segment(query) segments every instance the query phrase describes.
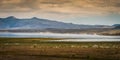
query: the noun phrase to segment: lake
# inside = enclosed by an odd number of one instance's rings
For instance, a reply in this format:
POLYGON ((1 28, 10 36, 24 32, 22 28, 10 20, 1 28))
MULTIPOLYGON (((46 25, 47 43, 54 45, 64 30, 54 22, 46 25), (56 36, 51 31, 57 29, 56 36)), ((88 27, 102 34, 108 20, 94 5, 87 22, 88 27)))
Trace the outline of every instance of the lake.
POLYGON ((66 38, 68 39, 58 40, 50 40, 53 42, 96 42, 107 41, 105 42, 110 41, 118 41, 116 42, 120 41, 120 36, 107 36, 99 35, 93 34, 95 35, 89 34, 67 34, 53 33, 9 33, 11 32, 7 33, 8 32, 4 33, 0 33, 0 37, 9 38, 66 38))

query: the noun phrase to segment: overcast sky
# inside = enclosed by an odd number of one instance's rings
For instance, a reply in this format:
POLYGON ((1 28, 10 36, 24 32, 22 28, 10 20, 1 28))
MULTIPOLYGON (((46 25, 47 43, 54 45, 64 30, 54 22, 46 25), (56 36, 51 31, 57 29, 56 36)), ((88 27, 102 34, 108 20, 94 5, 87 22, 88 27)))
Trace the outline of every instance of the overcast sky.
POLYGON ((110 25, 115 24, 120 24, 120 0, 0 0, 0 17, 3 18, 1 17, 14 16, 20 18, 28 18, 35 17, 49 19, 59 21, 71 23, 84 24, 93 24, 91 25, 98 24, 110 25))

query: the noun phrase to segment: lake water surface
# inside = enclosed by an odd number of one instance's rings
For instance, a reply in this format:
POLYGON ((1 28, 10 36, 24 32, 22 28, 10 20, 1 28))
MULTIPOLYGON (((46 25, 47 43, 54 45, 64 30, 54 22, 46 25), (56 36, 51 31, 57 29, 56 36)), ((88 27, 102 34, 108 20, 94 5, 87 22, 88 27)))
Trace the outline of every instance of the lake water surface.
POLYGON ((106 41, 118 41, 116 42, 120 41, 120 36, 108 36, 98 35, 94 34, 96 35, 84 34, 67 34, 53 33, 0 33, 0 37, 9 38, 67 38, 69 39, 57 40, 53 40, 53 42, 57 42, 55 41, 59 42, 63 41, 61 42, 67 42, 65 41, 70 42, 89 42, 87 41, 92 42, 96 41, 94 42, 99 41, 97 42, 106 41))

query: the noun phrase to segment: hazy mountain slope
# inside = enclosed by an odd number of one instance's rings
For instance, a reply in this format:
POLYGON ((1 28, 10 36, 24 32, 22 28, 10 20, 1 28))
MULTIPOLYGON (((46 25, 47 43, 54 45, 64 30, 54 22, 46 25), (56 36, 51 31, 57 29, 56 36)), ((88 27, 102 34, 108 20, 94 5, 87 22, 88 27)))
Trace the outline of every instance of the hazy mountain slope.
POLYGON ((50 28, 61 29, 81 29, 96 28, 111 28, 111 26, 99 25, 79 25, 77 24, 67 23, 55 21, 45 19, 41 19, 34 17, 30 19, 19 19, 12 16, 5 18, 0 18, 0 29, 46 29, 50 28))
POLYGON ((114 24, 113 27, 114 25, 115 29, 120 29, 120 24, 114 24))

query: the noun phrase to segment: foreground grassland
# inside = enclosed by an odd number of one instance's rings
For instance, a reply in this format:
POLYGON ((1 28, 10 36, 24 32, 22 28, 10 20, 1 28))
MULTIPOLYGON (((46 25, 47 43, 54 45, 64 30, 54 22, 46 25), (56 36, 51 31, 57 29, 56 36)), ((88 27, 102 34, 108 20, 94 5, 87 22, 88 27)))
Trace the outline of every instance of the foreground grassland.
POLYGON ((28 60, 26 59, 31 60, 120 60, 120 42, 51 42, 46 40, 60 40, 57 38, 0 38, 0 60, 28 60))

